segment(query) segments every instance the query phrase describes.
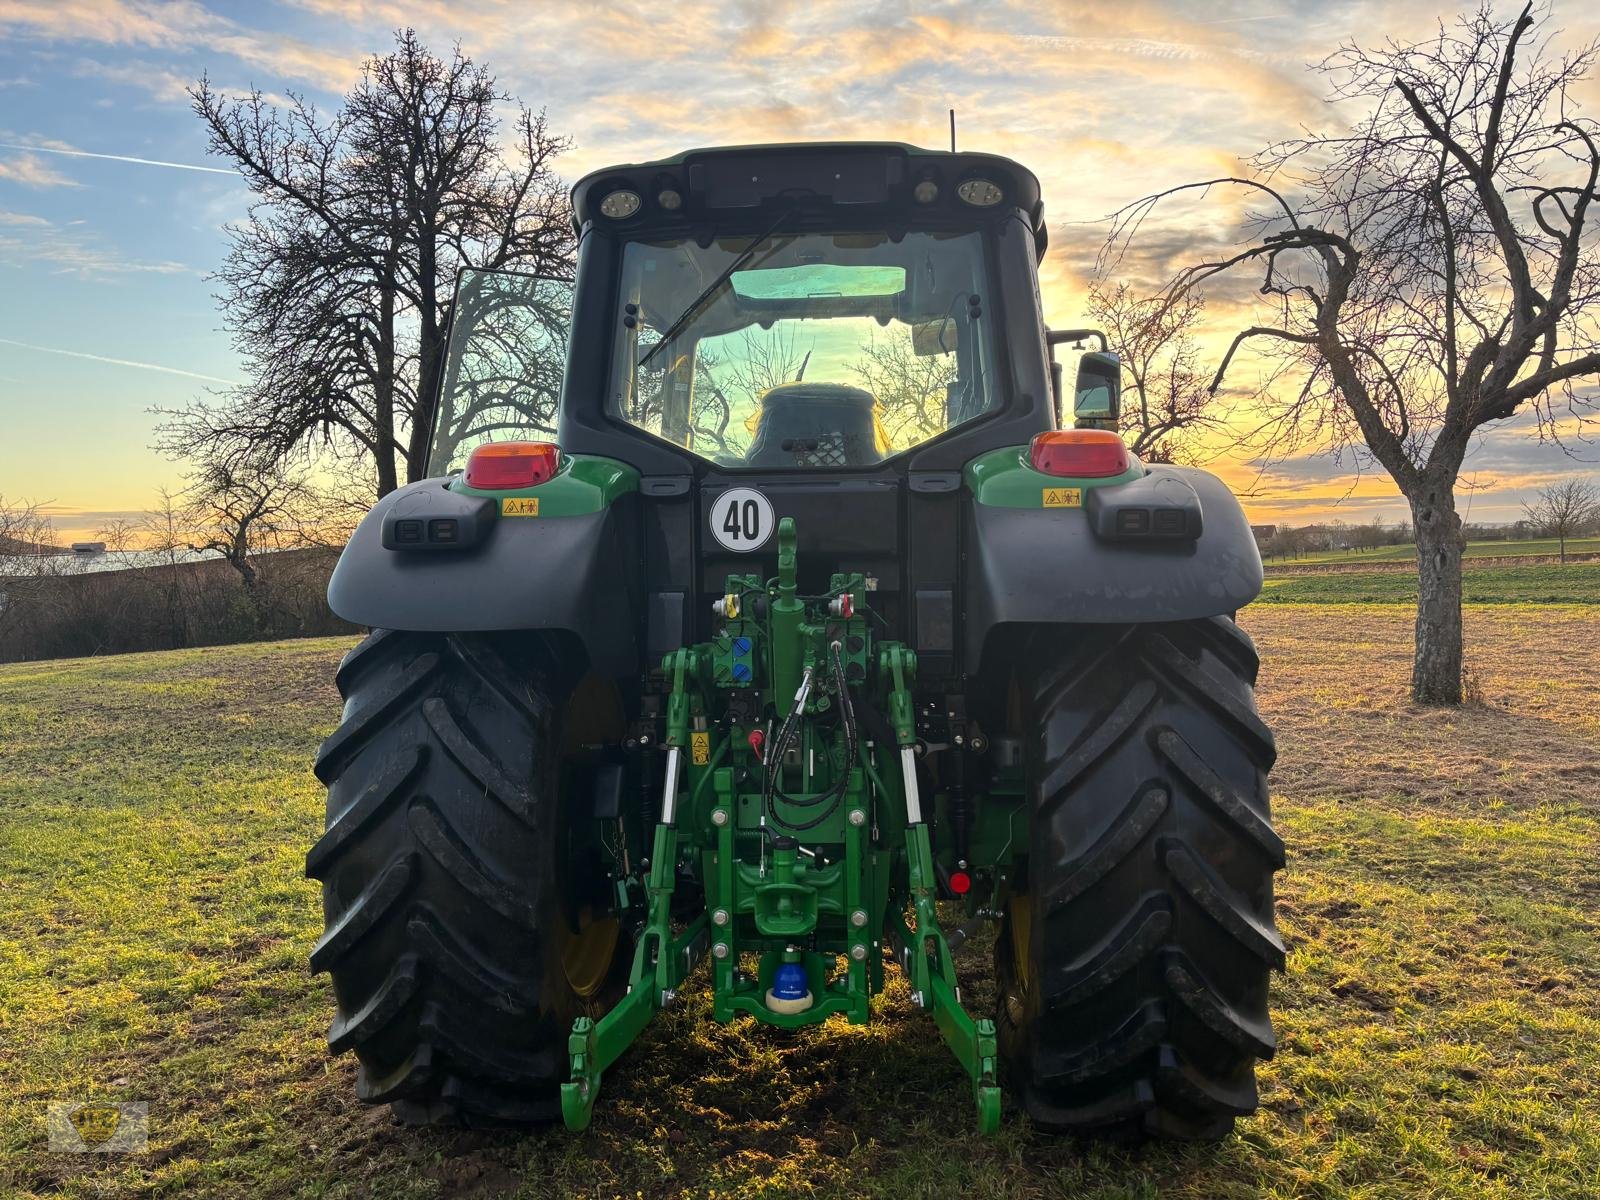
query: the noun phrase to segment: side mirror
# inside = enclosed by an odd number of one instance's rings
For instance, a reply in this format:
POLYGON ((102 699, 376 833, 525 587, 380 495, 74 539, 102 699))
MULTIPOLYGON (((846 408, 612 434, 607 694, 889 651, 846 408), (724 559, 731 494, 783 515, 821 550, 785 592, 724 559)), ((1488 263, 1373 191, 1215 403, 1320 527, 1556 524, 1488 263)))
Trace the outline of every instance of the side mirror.
POLYGON ((1073 412, 1076 427, 1116 429, 1120 415, 1120 387, 1121 377, 1120 358, 1110 351, 1092 351, 1083 353, 1078 366, 1073 412))
POLYGON ((1072 409, 1075 427, 1117 429, 1120 415, 1120 358, 1109 350, 1109 342, 1104 332, 1096 329, 1046 330, 1046 341, 1051 353, 1051 379, 1056 405, 1057 427, 1066 427, 1066 397, 1063 365, 1054 359, 1054 350, 1057 345, 1074 344, 1081 348, 1083 341, 1091 338, 1098 341, 1100 350, 1081 352, 1076 378, 1072 409))

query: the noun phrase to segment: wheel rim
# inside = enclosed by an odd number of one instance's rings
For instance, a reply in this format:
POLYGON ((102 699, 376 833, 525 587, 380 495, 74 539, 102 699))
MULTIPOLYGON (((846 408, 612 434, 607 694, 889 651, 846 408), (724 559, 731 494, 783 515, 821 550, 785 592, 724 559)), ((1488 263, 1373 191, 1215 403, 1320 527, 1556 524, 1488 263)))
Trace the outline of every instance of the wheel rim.
MULTIPOLYGON (((559 955, 564 976, 573 993, 585 1001, 602 992, 612 974, 621 935, 620 921, 612 914, 596 911, 594 895, 566 901, 566 919, 560 922, 559 955)), ((620 697, 615 686, 590 673, 578 682, 563 709, 563 746, 567 759, 583 755, 587 744, 619 742, 623 735, 623 717, 620 697)), ((572 896, 574 865, 587 859, 591 847, 583 836, 563 820, 564 829, 558 844, 566 848, 557 865, 563 896, 572 896)))
POLYGON ((578 929, 572 929, 564 924, 560 955, 563 972, 573 992, 584 999, 591 998, 601 990, 610 974, 620 934, 620 924, 616 918, 608 916, 595 919, 592 909, 585 908, 580 915, 578 929))
POLYGON ((1026 894, 1015 894, 1010 899, 1007 909, 1011 961, 1010 980, 1003 999, 1013 1025, 1021 1024, 1026 1012, 1026 998, 1032 986, 1031 929, 1031 897, 1026 894))

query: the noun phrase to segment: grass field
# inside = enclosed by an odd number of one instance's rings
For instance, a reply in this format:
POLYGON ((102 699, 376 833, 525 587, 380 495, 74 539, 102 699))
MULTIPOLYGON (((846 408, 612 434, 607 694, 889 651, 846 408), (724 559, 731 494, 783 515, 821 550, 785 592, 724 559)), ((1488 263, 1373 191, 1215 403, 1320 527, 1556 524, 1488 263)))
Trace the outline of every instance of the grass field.
MULTIPOLYGON (((1509 566, 1468 566, 1463 572, 1463 598, 1467 604, 1600 604, 1600 561, 1509 566)), ((1260 603, 1368 604, 1416 603, 1418 585, 1415 571, 1394 570, 1362 572, 1345 569, 1314 572, 1275 573, 1269 566, 1260 603)))
MULTIPOLYGON (((403 1130, 353 1100, 353 1061, 326 1059, 320 1042, 333 1007, 325 980, 307 976, 304 958, 322 927, 316 889, 300 878, 304 851, 321 829, 322 796, 308 769, 313 749, 338 716, 330 678, 344 639, 0 667, 0 1194, 9 1197, 859 1196, 1242 1200, 1253 1197, 1581 1200, 1600 1179, 1600 665, 1592 607, 1475 606, 1466 614, 1476 707, 1424 714, 1405 703, 1410 609, 1274 604, 1243 614, 1265 655, 1261 705, 1282 746, 1272 790, 1291 865, 1280 879, 1279 912, 1291 965, 1273 992, 1280 1053, 1261 1072, 1263 1109, 1220 1146, 1109 1148, 1037 1136, 1009 1111, 999 1137, 978 1141, 962 1073, 896 984, 871 1028, 828 1027, 797 1037, 710 1023, 703 988, 658 1022, 607 1079, 595 1126, 583 1137, 403 1130), (46 1101, 105 1097, 150 1103, 151 1150, 133 1158, 51 1155, 43 1149, 46 1101)), ((992 1004, 992 983, 982 950, 963 956, 969 995, 992 1004)))
MULTIPOLYGON (((1415 560, 1416 551, 1413 545, 1404 544, 1380 547, 1366 551, 1348 550, 1310 552, 1294 558, 1272 559, 1272 564, 1280 564, 1410 562, 1415 560)), ((1470 542, 1465 549, 1466 558, 1486 558, 1544 556, 1558 556, 1560 545, 1556 538, 1470 542)), ((1568 555, 1600 553, 1600 537, 1567 538, 1566 549, 1568 555)))

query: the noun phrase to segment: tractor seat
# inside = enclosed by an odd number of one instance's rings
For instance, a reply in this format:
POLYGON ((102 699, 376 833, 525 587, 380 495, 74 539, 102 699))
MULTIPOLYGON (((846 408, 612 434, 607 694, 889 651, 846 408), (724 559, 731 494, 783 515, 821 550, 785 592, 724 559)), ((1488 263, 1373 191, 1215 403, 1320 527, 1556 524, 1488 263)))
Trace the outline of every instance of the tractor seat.
POLYGON ((875 411, 876 401, 872 394, 856 387, 824 383, 790 382, 773 387, 761 396, 756 432, 745 460, 749 466, 774 468, 866 466, 882 461, 875 411))

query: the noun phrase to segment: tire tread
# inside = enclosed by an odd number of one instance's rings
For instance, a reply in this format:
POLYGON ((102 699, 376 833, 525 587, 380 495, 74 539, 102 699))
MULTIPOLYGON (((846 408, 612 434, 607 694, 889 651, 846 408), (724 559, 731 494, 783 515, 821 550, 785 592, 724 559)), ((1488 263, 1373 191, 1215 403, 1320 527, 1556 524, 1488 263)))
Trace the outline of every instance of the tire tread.
POLYGON ((307 854, 306 873, 322 882, 327 929, 311 953, 311 969, 332 974, 337 1010, 327 1036, 332 1053, 353 1052, 358 1062, 356 1096, 369 1104, 391 1104, 400 1120, 478 1125, 559 1118, 559 1086, 567 1070, 566 1044, 572 1018, 588 1008, 565 981, 550 925, 564 910, 553 868, 558 831, 547 814, 558 799, 559 710, 552 698, 573 674, 543 640, 506 635, 398 633, 379 631, 345 656, 336 678, 346 702, 344 723, 321 746, 315 770, 329 788, 327 829, 307 854))
POLYGON ((1007 1076, 1023 1110, 1042 1128, 1098 1135, 1214 1139, 1257 1106, 1253 1064, 1276 1048, 1267 1007, 1269 973, 1287 957, 1272 914, 1272 875, 1285 864, 1285 845, 1271 826, 1265 775, 1277 754, 1272 734, 1257 714, 1252 693, 1260 662, 1249 636, 1225 617, 1162 625, 1036 631, 1023 658, 1034 674, 1021 676, 1032 821, 1025 887, 1034 899, 1026 988, 1007 936, 996 959, 1005 1001, 999 1023, 1007 1076))

